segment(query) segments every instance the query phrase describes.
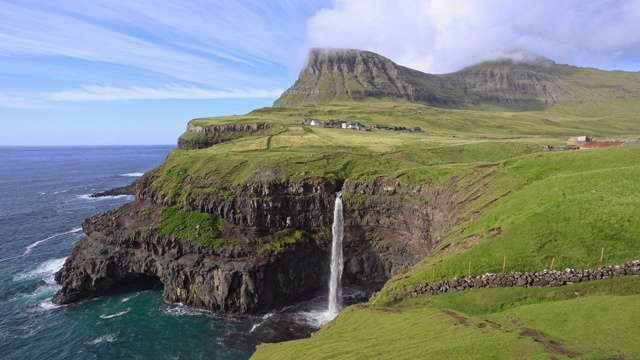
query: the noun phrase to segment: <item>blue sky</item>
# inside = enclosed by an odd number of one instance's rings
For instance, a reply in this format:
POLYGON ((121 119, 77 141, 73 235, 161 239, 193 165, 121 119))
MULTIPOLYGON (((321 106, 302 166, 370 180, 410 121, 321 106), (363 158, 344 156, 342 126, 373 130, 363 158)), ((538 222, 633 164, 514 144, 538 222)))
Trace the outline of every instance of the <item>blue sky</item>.
POLYGON ((252 109, 268 106, 294 82, 310 47, 358 48, 377 52, 400 64, 433 73, 451 72, 480 61, 492 58, 514 49, 524 49, 547 57, 559 63, 632 71, 640 71, 640 0, 599 1, 503 0, 411 0, 221 1, 136 1, 122 0, 16 1, 0 0, 0 145, 174 144, 191 118, 248 113, 252 109))

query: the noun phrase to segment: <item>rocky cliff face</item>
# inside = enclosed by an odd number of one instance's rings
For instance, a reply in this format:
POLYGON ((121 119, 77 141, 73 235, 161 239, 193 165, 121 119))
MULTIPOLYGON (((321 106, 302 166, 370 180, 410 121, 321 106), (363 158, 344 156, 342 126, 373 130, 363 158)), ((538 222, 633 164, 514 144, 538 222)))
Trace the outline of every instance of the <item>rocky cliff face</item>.
POLYGON ((302 102, 311 102, 326 101, 334 99, 360 99, 368 97, 393 97, 402 98, 413 101, 430 101, 443 104, 468 101, 460 96, 459 90, 452 87, 434 75, 422 73, 396 64, 383 56, 367 51, 344 49, 312 49, 310 53, 307 67, 303 70, 295 84, 290 88, 275 102, 273 106, 282 106, 302 102))
POLYGON ((444 232, 456 222, 460 196, 455 181, 435 187, 405 185, 395 180, 379 180, 369 183, 311 178, 296 182, 275 182, 243 185, 234 190, 232 195, 215 192, 194 193, 188 210, 214 214, 225 220, 221 236, 228 240, 224 246, 212 247, 161 234, 159 227, 161 207, 176 204, 166 204, 152 185, 152 173, 138 181, 137 200, 119 209, 96 215, 84 221, 83 229, 87 237, 76 244, 72 254, 55 278, 63 287, 53 298, 54 303, 64 304, 108 293, 129 282, 156 279, 163 283, 165 300, 226 313, 254 313, 286 305, 325 287, 327 281, 333 204, 336 192, 342 188, 345 205, 345 284, 381 284, 391 276, 403 272, 428 253, 444 232), (283 240, 281 235, 287 228, 302 231, 306 234, 292 242, 283 240))
POLYGON ((213 248, 159 234, 157 214, 157 208, 140 202, 134 202, 115 210, 93 216, 83 222, 83 230, 87 237, 78 242, 62 270, 56 274, 56 281, 62 284, 62 288, 53 298, 54 303, 65 304, 92 297, 106 294, 123 285, 135 281, 157 279, 163 284, 165 300, 220 312, 233 313, 253 313, 284 306, 321 287, 325 280, 322 269, 326 266, 325 252, 312 242, 300 242, 281 254, 257 254, 250 246, 213 248))
POLYGON ((543 60, 532 62, 517 62, 506 60, 483 63, 457 72, 442 76, 451 84, 460 89, 466 94, 475 97, 477 102, 485 102, 515 107, 528 105, 541 109, 559 102, 574 101, 579 100, 571 91, 573 87, 569 85, 571 80, 567 73, 558 65, 549 60, 543 60))
POLYGON ((203 149, 221 143, 241 138, 247 136, 259 134, 266 131, 271 128, 270 124, 263 123, 251 124, 234 124, 214 126, 199 126, 190 122, 187 126, 187 130, 178 140, 178 148, 189 150, 196 149, 203 149))

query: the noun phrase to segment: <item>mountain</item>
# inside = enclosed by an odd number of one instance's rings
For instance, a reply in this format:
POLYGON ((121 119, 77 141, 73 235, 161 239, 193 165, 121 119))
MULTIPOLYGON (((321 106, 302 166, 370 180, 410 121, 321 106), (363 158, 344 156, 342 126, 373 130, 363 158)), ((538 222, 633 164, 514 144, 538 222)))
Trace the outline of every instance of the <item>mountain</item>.
POLYGON ((367 51, 347 49, 311 49, 307 67, 302 70, 297 81, 273 104, 277 107, 306 102, 322 102, 334 100, 359 100, 370 97, 376 98, 389 97, 401 98, 434 106, 466 109, 475 108, 501 107, 506 109, 541 110, 559 103, 640 101, 640 72, 609 71, 561 65, 543 57, 521 52, 511 53, 505 58, 481 63, 449 74, 428 74, 399 65, 380 55, 367 51))

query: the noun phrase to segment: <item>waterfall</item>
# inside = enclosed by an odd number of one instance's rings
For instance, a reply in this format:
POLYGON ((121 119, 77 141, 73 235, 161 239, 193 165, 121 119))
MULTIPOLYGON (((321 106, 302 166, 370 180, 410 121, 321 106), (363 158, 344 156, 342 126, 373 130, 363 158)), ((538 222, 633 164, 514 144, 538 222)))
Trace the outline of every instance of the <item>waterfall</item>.
POLYGON ((336 197, 334 211, 334 217, 332 229, 332 240, 331 263, 331 272, 329 286, 328 313, 337 314, 341 308, 342 302, 342 283, 341 285, 343 266, 342 242, 343 238, 343 212, 341 196, 341 192, 337 192, 336 197))

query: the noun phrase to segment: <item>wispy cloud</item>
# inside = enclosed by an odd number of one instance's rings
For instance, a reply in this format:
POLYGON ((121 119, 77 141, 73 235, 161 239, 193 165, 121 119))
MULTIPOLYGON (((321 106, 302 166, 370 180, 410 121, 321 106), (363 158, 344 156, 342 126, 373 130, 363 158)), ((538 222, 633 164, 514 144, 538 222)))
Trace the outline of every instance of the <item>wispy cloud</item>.
POLYGON ((95 101, 138 100, 192 100, 215 99, 248 98, 274 98, 279 96, 283 90, 241 89, 235 89, 226 91, 218 90, 204 89, 199 87, 171 84, 160 88, 140 87, 120 88, 116 87, 96 86, 84 86, 82 91, 73 91, 55 92, 43 95, 42 98, 52 101, 65 101, 72 102, 95 101))
POLYGON ((610 68, 614 64, 627 66, 627 70, 640 70, 640 32, 636 30, 640 22, 640 0, 597 1, 569 0, 562 1, 540 0, 449 0, 445 1, 431 0, 420 1, 408 0, 334 0, 330 9, 320 11, 308 21, 307 34, 310 47, 336 47, 357 48, 378 52, 404 65, 432 72, 449 72, 477 62, 495 57, 514 49, 522 49, 534 52, 562 63, 610 68))
POLYGON ((71 58, 93 62, 115 64, 152 72, 175 80, 192 82, 220 88, 241 87, 272 87, 283 80, 273 78, 273 73, 284 70, 290 60, 290 55, 296 44, 304 41, 304 29, 306 20, 319 5, 312 3, 293 1, 245 1, 221 2, 199 1, 171 1, 154 4, 124 0, 79 2, 22 1, 0 1, 0 56, 71 58))

